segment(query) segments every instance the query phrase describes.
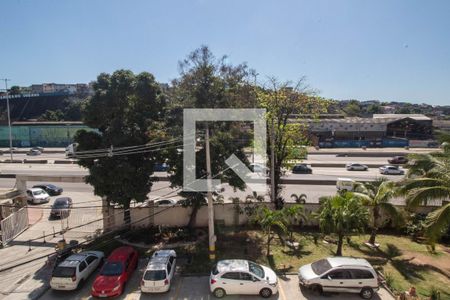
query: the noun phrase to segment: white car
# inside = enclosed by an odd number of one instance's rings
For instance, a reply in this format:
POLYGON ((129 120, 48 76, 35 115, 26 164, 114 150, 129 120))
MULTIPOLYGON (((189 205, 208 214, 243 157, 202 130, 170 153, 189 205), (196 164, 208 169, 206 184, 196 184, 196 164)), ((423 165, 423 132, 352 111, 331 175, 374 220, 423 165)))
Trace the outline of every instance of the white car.
POLYGON ((405 171, 398 166, 388 165, 386 165, 379 168, 380 173, 386 175, 404 175, 405 173, 405 171))
POLYGON ((31 188, 26 191, 27 201, 34 204, 47 203, 49 202, 50 198, 49 194, 47 192, 40 188, 31 188))
POLYGON ((265 177, 269 172, 269 171, 266 166, 257 163, 253 163, 249 166, 251 171, 265 177))
POLYGON ((173 250, 159 250, 154 253, 149 262, 144 273, 143 277, 141 281, 141 291, 144 293, 161 293, 169 291, 171 286, 172 281, 175 273, 176 263, 176 252, 173 250))
POLYGON ((210 277, 210 290, 216 298, 221 298, 228 294, 259 295, 264 298, 269 298, 272 294, 276 294, 278 291, 277 287, 278 285, 277 277, 274 271, 269 268, 247 260, 237 259, 233 259, 231 260, 221 260, 212 269, 210 277))
POLYGON ((298 274, 300 285, 307 287, 319 293, 326 292, 338 292, 359 293, 362 298, 367 299, 371 299, 375 291, 379 289, 378 277, 375 271, 368 261, 364 259, 345 257, 333 257, 322 259, 311 264, 305 265, 299 268, 298 274))
POLYGON ((357 163, 349 163, 347 164, 346 165, 346 169, 349 171, 366 171, 368 170, 368 166, 363 164, 357 163))
POLYGON ((177 201, 173 199, 162 199, 154 201, 154 205, 157 206, 173 206, 177 204, 177 201))
POLYGON ((337 178, 336 184, 336 188, 340 191, 353 191, 356 181, 350 178, 337 178))
POLYGON ((85 251, 70 256, 56 267, 53 271, 50 283, 51 288, 57 290, 74 290, 80 287, 103 261, 104 257, 104 253, 100 251, 85 251))

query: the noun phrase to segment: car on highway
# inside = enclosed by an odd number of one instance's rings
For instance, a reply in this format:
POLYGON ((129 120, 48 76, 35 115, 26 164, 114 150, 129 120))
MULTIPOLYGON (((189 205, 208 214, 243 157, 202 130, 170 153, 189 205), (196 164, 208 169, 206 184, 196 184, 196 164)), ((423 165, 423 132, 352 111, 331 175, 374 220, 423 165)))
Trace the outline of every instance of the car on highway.
POLYGON ((48 203, 50 199, 50 197, 48 193, 42 189, 40 188, 30 188, 32 189, 27 189, 26 194, 27 200, 28 202, 33 204, 48 203))
POLYGON ((379 170, 380 174, 389 175, 404 175, 405 173, 405 171, 398 166, 390 165, 386 165, 379 168, 379 170))
POLYGON ((143 293, 161 293, 169 291, 171 286, 172 281, 175 273, 176 265, 176 251, 169 249, 165 250, 159 250, 154 253, 149 261, 145 271, 142 278, 140 287, 143 293))
POLYGON ((260 174, 261 176, 265 176, 270 173, 267 167, 261 164, 257 163, 251 163, 249 166, 250 170, 255 173, 260 174))
POLYGON ((97 268, 102 262, 104 258, 104 253, 100 251, 84 251, 70 256, 56 266, 52 273, 50 283, 50 287, 55 290, 74 290, 79 288, 97 268))
POLYGON ((28 156, 37 156, 42 154, 42 152, 36 149, 31 149, 25 154, 28 156))
POLYGON ((221 298, 227 295, 239 294, 246 295, 258 295, 264 298, 268 298, 272 295, 278 293, 278 282, 277 277, 274 271, 268 267, 257 264, 251 261, 241 259, 219 260, 212 268, 210 276, 210 290, 216 298, 221 298))
POLYGON ((337 178, 336 184, 336 188, 340 191, 346 192, 347 191, 353 191, 356 182, 353 179, 349 178, 337 178))
POLYGON ((69 217, 72 206, 72 199, 69 197, 60 197, 62 198, 58 198, 53 202, 50 213, 50 218, 56 218, 54 217, 64 218, 69 217))
POLYGON ((29 150, 37 150, 41 152, 41 153, 44 152, 44 148, 43 147, 35 146, 37 147, 33 147, 29 150))
POLYGON ((349 171, 366 171, 368 170, 368 166, 363 164, 357 163, 347 163, 346 165, 346 169, 349 171))
POLYGON ((155 206, 173 206, 177 204, 177 201, 173 199, 158 199, 160 200, 155 200, 154 203, 155 206))
POLYGON ((94 280, 91 290, 91 295, 94 297, 109 297, 121 295, 123 292, 126 284, 137 267, 138 261, 138 252, 133 247, 127 246, 122 246, 112 251, 103 266, 100 272, 94 280))
POLYGON ((337 292, 358 293, 364 299, 371 299, 375 293, 379 288, 379 283, 377 273, 367 260, 359 258, 341 257, 329 257, 331 258, 322 259, 307 265, 300 267, 298 272, 299 284, 319 293, 326 292, 337 292))
POLYGON ((44 183, 46 184, 38 184, 33 186, 33 188, 38 188, 42 189, 48 193, 51 196, 61 195, 63 191, 63 188, 50 184, 44 183))
POLYGON ((306 164, 298 164, 293 167, 292 172, 294 174, 312 174, 312 168, 310 167, 306 164))
POLYGON ((388 160, 389 164, 404 164, 408 163, 408 159, 404 156, 394 156, 393 158, 388 160))

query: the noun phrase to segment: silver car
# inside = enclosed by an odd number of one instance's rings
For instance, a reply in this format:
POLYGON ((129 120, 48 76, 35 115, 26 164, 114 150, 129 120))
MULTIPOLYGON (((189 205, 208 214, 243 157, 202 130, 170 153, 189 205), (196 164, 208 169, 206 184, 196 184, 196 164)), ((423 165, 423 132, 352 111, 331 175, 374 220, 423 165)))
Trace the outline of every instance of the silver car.
POLYGON ((380 173, 386 175, 404 175, 405 173, 405 171, 398 166, 388 165, 387 165, 379 168, 380 173))
POLYGON ((363 164, 357 163, 349 163, 347 164, 346 165, 346 169, 349 171, 366 171, 368 170, 368 166, 363 164))

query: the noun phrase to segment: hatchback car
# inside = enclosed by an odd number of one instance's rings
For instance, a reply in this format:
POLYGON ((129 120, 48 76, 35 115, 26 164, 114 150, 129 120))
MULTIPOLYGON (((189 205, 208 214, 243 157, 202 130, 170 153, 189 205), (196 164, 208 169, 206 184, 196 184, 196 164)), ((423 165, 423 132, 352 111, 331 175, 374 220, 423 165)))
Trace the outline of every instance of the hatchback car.
POLYGON ((304 164, 298 164, 293 167, 292 172, 294 174, 312 174, 312 170, 308 165, 304 164))
POLYGON ((277 277, 274 271, 269 268, 247 260, 235 259, 230 260, 220 260, 212 269, 210 277, 210 290, 216 298, 221 298, 228 294, 259 295, 264 298, 269 298, 272 294, 276 294, 278 291, 278 284, 277 277))
POLYGON ((26 191, 27 201, 33 204, 36 204, 45 203, 49 202, 50 198, 49 194, 43 190, 39 188, 31 188, 26 191))
POLYGON ((36 149, 33 149, 29 150, 26 154, 26 155, 31 156, 36 156, 41 155, 41 151, 40 151, 36 149))
POLYGON ((379 168, 380 173, 386 175, 404 175, 405 173, 405 171, 397 166, 386 165, 379 168))
POLYGON ((64 197, 60 198, 57 198, 54 202, 51 209, 50 214, 50 218, 55 217, 64 218, 69 217, 72 206, 72 199, 68 197, 64 197))
POLYGON ((325 292, 338 292, 359 293, 362 298, 366 299, 370 299, 374 296, 374 291, 379 289, 378 275, 368 261, 364 259, 344 257, 332 257, 330 258, 322 259, 311 264, 305 265, 299 268, 298 274, 300 285, 304 286, 320 293, 325 292))
POLYGON ((52 184, 37 184, 39 185, 34 185, 33 188, 39 188, 45 190, 50 196, 54 196, 62 194, 63 190, 61 187, 58 187, 52 184))
POLYGON ((160 293, 169 291, 171 286, 172 281, 175 273, 176 263, 176 252, 173 250, 159 250, 154 253, 151 258, 147 266, 141 281, 141 291, 145 293, 160 293))
POLYGON ((126 282, 128 281, 136 268, 138 263, 138 254, 136 250, 129 246, 123 246, 114 250, 107 259, 100 272, 95 279, 91 289, 91 295, 94 297, 110 297, 120 295, 123 293, 126 282))
POLYGON ((78 288, 86 281, 89 276, 102 262, 104 257, 104 253, 100 251, 85 251, 70 256, 58 265, 53 271, 50 283, 51 288, 57 290, 74 290, 78 288))
POLYGON ((357 163, 349 163, 347 164, 346 165, 346 169, 349 171, 366 171, 368 170, 368 166, 363 164, 357 163))

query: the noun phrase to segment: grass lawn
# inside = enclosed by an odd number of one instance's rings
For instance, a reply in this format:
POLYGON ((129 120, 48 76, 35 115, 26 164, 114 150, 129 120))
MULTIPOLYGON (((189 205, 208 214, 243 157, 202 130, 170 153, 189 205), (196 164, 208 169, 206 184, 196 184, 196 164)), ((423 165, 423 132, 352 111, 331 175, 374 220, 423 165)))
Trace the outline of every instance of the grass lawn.
MULTIPOLYGON (((379 249, 371 249, 362 243, 368 240, 368 236, 355 236, 351 238, 350 243, 345 242, 343 252, 344 256, 365 257, 378 270, 389 276, 390 284, 396 291, 403 291, 408 290, 410 286, 415 286, 419 294, 424 297, 428 295, 433 286, 441 291, 441 299, 450 299, 450 257, 450 253, 444 251, 444 246, 438 245, 436 254, 429 253, 426 246, 412 241, 409 237, 379 234, 376 241, 381 244, 379 249)), ((217 251, 217 259, 234 258, 246 258, 270 266, 279 272, 297 272, 299 267, 325 257, 333 256, 336 249, 336 244, 326 244, 319 238, 315 244, 314 237, 318 234, 308 233, 294 233, 294 239, 300 243, 300 247, 297 251, 282 245, 279 239, 274 239, 271 248, 272 257, 269 261, 266 255, 265 235, 264 237, 259 230, 241 230, 235 233, 230 229, 225 229, 218 234, 217 251)), ((182 255, 188 256, 192 259, 183 271, 190 273, 209 273, 210 267, 206 241, 200 244, 177 250, 182 255)))

